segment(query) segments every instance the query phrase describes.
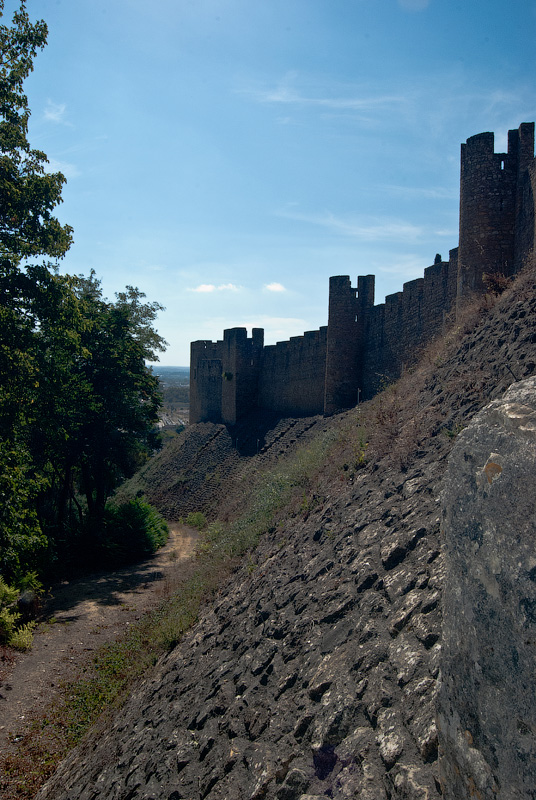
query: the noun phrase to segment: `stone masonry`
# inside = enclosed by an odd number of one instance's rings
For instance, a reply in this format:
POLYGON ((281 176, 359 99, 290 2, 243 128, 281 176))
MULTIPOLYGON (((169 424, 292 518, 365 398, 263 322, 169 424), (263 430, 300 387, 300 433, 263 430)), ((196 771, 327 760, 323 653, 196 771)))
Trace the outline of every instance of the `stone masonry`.
POLYGON ((196 341, 191 344, 190 423, 205 422, 232 424, 256 407, 288 416, 332 414, 373 396, 383 385, 399 377, 425 344, 444 329, 446 317, 455 307, 458 311, 473 294, 485 291, 486 275, 500 274, 508 277, 518 272, 533 251, 535 234, 536 161, 534 157, 534 123, 522 123, 518 130, 508 131, 508 153, 494 153, 494 133, 488 132, 472 136, 461 148, 460 208, 459 247, 450 251, 448 262, 438 254, 422 278, 405 283, 402 291, 386 296, 384 304, 374 305, 374 275, 360 276, 355 289, 346 275, 330 278, 328 326, 268 347, 263 345, 264 330, 254 329, 249 339, 245 328, 226 329, 223 341, 196 341))

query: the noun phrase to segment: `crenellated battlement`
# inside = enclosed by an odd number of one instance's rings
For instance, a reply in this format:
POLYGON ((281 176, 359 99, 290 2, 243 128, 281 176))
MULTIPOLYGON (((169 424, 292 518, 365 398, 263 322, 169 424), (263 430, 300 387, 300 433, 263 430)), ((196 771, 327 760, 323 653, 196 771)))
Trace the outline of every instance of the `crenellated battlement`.
POLYGON ((454 308, 459 309, 471 295, 485 291, 485 275, 495 273, 510 276, 516 273, 534 251, 535 225, 536 165, 534 155, 534 123, 522 123, 519 128, 508 132, 508 153, 494 153, 494 133, 484 132, 471 137, 461 146, 459 247, 450 250, 448 262, 436 255, 434 263, 425 269, 423 277, 404 283, 402 290, 387 296, 382 304, 374 305, 375 281, 374 275, 359 276, 356 289, 347 275, 330 277, 328 326, 264 348, 264 330, 255 328, 250 339, 245 328, 226 329, 222 342, 197 341, 191 344, 190 422, 209 421, 231 424, 255 407, 290 415, 332 414, 373 396, 385 382, 396 379, 415 358, 421 347, 444 330, 447 316, 454 308))

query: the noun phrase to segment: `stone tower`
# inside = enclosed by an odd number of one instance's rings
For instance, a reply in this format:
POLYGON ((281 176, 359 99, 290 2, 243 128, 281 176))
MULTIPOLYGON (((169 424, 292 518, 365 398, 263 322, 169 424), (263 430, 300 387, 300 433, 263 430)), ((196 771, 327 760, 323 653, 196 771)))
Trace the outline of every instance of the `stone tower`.
POLYGON ((362 364, 363 342, 367 310, 373 307, 375 279, 373 275, 358 277, 358 289, 352 288, 349 276, 335 276, 330 278, 329 291, 329 313, 328 320, 324 410, 324 414, 332 414, 342 409, 351 407, 359 401, 359 393, 362 389, 362 364))
POLYGON ((516 250, 516 231, 522 197, 522 179, 534 157, 534 123, 523 123, 518 130, 508 131, 508 153, 494 153, 494 133, 486 132, 471 137, 461 147, 459 253, 457 300, 462 301, 472 294, 484 291, 483 275, 498 273, 507 276, 512 275, 519 267, 520 254, 516 250))

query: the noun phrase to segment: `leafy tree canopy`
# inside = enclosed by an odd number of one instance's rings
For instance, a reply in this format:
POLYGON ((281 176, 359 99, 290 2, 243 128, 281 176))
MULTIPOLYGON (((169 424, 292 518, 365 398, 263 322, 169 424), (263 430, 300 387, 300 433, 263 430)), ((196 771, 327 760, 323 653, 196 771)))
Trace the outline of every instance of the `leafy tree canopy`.
MULTIPOLYGON (((30 112, 23 86, 38 51, 46 45, 47 27, 43 21, 31 23, 22 1, 10 25, 0 24, 0 576, 19 583, 30 570, 41 569, 46 561, 76 557, 76 549, 104 522, 106 502, 120 482, 146 460, 156 446, 155 426, 161 401, 158 380, 147 366, 166 345, 152 326, 161 305, 145 302, 145 295, 132 285, 116 295, 115 303, 104 298, 93 270, 88 277, 60 275, 55 264, 32 262, 36 257, 61 258, 71 245, 72 228, 60 224, 52 213, 61 200, 64 175, 46 172, 46 154, 31 148, 27 137, 30 112)), ((0 0, 0 18, 4 10, 4 0, 0 0)))
MULTIPOLYGON (((27 98, 23 90, 24 81, 33 69, 33 62, 37 52, 45 46, 47 38, 47 26, 43 20, 31 24, 23 2, 14 14, 12 26, 0 24, 0 194, 2 198, 0 209, 0 257, 11 260, 44 254, 56 258, 64 256, 72 241, 72 228, 67 225, 62 226, 51 212, 61 201, 61 194, 65 178, 61 173, 47 173, 45 167, 49 160, 43 152, 31 148, 27 138, 30 113, 27 98)), ((0 0, 0 18, 4 12, 4 0, 0 0)))

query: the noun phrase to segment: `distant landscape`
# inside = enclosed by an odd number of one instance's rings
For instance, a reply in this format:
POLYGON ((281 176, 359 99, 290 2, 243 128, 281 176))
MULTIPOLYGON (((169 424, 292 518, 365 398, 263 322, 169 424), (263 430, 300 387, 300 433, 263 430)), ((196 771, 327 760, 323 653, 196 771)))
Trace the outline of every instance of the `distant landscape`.
POLYGON ((159 416, 159 427, 168 429, 173 428, 180 428, 186 426, 189 420, 189 397, 190 371, 189 367, 156 365, 153 369, 153 373, 159 378, 163 397, 163 404, 159 416))
POLYGON ((190 374, 190 368, 181 366, 162 366, 157 364, 152 369, 153 373, 158 376, 164 389, 173 388, 180 386, 189 386, 190 374))

